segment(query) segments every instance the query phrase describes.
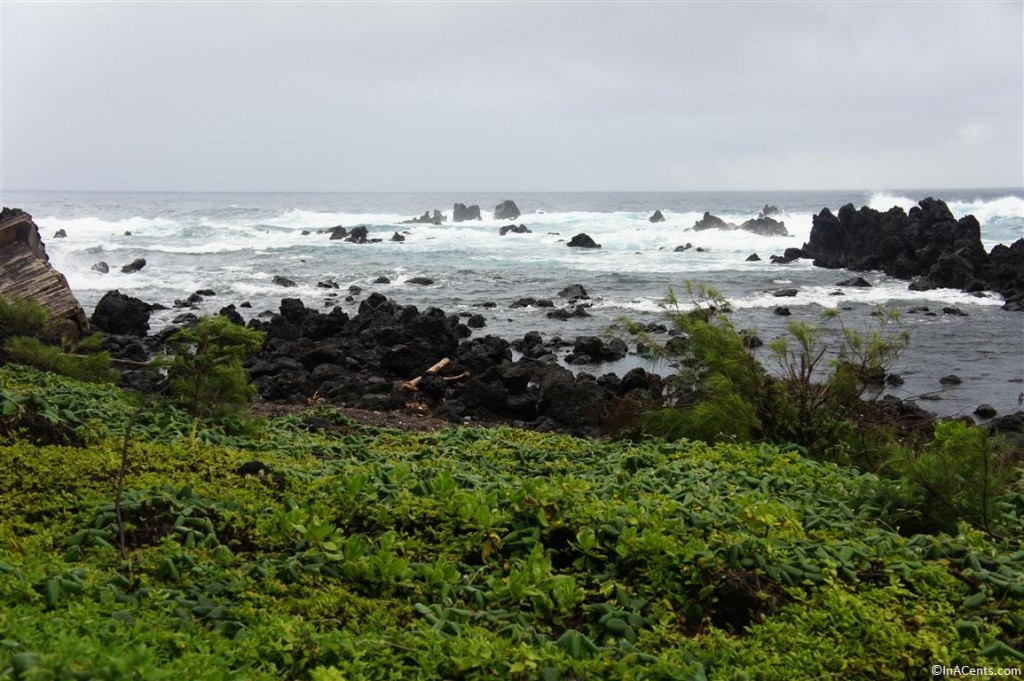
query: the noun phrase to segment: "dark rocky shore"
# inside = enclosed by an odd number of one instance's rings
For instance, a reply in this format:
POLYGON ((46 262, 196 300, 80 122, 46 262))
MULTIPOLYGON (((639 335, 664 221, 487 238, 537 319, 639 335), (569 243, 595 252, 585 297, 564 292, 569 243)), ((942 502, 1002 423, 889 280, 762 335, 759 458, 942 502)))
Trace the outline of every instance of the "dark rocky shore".
MULTIPOLYGON (((627 348, 622 340, 580 336, 570 343, 554 337, 546 341, 535 331, 513 342, 491 335, 475 338, 463 318, 435 308, 423 310, 399 304, 375 292, 362 301, 354 317, 336 308, 326 314, 305 306, 300 299, 288 298, 281 301, 280 311, 267 320, 251 319, 247 326, 266 332, 263 350, 247 367, 263 401, 282 404, 307 404, 316 399, 348 407, 383 411, 413 409, 455 422, 507 422, 526 427, 590 435, 598 433, 621 397, 655 403, 663 393, 661 377, 636 367, 621 377, 611 373, 598 376, 570 371, 559 363, 556 352, 572 346, 571 360, 591 364, 624 356, 627 348)), ((113 291, 100 302, 92 322, 111 331, 104 344, 115 358, 138 362, 160 351, 174 327, 146 336, 147 303, 113 291)), ((125 371, 126 386, 151 389, 160 379, 150 369, 136 368, 125 371)), ((231 306, 220 312, 240 324, 242 320, 231 306)))
MULTIPOLYGON (((662 377, 637 367, 621 375, 594 371, 602 362, 618 360, 628 353, 624 341, 590 336, 545 339, 535 330, 511 340, 473 332, 486 326, 482 315, 453 315, 435 307, 405 306, 374 292, 361 301, 354 316, 337 307, 325 313, 307 307, 298 298, 284 298, 277 312, 248 320, 248 326, 266 332, 265 346, 247 368, 263 402, 284 405, 304 405, 321 401, 351 408, 382 411, 411 410, 455 422, 507 422, 526 427, 591 435, 599 432, 638 406, 659 404, 664 394, 662 377), (581 366, 595 373, 571 371, 562 362, 581 366)), ((808 256, 820 267, 877 270, 909 280, 912 288, 958 287, 968 291, 996 290, 1005 297, 1007 310, 1024 310, 1024 240, 984 252, 978 223, 971 215, 956 221, 944 203, 928 197, 908 213, 897 207, 885 213, 846 204, 834 216, 828 208, 815 217, 809 240, 801 249, 787 249, 784 261, 808 256)), ((104 346, 120 362, 126 387, 148 390, 158 386, 161 377, 141 364, 162 350, 174 326, 150 335, 148 321, 155 306, 112 290, 99 302, 90 320, 92 327, 107 333, 104 346)), ((582 286, 574 285, 560 293, 563 305, 525 297, 512 306, 551 307, 546 316, 562 319, 586 315, 587 295, 582 286)), ((235 305, 228 305, 219 311, 236 324, 246 324, 235 305)), ((174 304, 182 308, 215 292, 204 289, 174 304)), ((460 219, 476 219, 479 208, 457 205, 460 219)), ((199 319, 184 310, 173 324, 188 325, 199 319)), ((512 216, 513 201, 496 207, 512 216)), ((25 224, 36 230, 29 217, 19 212, 25 224)), ((770 220, 768 206, 759 219, 770 220)))
POLYGON ((1018 239, 1009 247, 999 244, 987 253, 982 246, 980 225, 972 214, 957 221, 944 202, 930 197, 921 201, 907 213, 900 206, 883 213, 866 206, 858 210, 850 203, 839 209, 837 217, 827 208, 814 217, 809 241, 803 246, 803 257, 813 258, 816 266, 830 268, 844 268, 856 271, 880 270, 893 277, 911 280, 910 289, 923 291, 939 288, 955 288, 969 292, 994 291, 1000 293, 1006 302, 1003 309, 1024 312, 1024 239, 1018 239))

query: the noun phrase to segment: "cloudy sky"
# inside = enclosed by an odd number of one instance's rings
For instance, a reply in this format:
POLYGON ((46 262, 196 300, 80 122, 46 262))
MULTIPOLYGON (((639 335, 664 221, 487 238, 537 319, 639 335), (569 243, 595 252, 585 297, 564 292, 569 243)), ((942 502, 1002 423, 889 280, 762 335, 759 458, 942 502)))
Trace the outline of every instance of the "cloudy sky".
POLYGON ((8 189, 335 191, 487 191, 781 189, 859 189, 1024 186, 1024 2, 621 2, 419 2, 415 3, 21 2, 2 1, 2 183, 8 189))

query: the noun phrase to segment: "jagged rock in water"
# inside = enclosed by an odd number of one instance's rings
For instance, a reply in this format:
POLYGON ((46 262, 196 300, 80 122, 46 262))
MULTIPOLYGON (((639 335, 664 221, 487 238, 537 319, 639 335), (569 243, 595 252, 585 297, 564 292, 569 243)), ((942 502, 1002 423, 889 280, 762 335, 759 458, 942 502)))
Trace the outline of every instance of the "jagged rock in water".
POLYGON ((521 214, 519 209, 513 200, 506 200, 496 206, 494 210, 493 217, 494 220, 515 220, 519 218, 521 214))
POLYGON ((482 220, 480 209, 479 205, 467 206, 461 203, 455 203, 453 207, 452 218, 453 222, 461 222, 469 220, 482 220))
POLYGON ((130 263, 126 265, 121 268, 122 273, 135 273, 139 271, 145 267, 148 262, 143 258, 137 258, 130 263))
POLYGON ((567 245, 570 247, 596 249, 601 248, 601 245, 596 243, 590 236, 584 233, 581 233, 574 236, 567 245))
POLYGON ((649 218, 650 223, 659 223, 665 221, 665 217, 660 210, 655 210, 653 214, 649 218))

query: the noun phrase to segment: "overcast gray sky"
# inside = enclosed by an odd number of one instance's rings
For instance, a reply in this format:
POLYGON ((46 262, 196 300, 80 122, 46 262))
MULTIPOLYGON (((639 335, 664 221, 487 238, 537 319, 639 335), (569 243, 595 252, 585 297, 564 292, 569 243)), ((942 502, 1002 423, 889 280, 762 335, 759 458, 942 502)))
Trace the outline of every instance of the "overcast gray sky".
POLYGON ((1024 2, 554 3, 527 2, 429 3, 10 2, 2 0, 2 171, 6 189, 376 191, 687 190, 718 189, 871 189, 1023 186, 1024 171, 1024 2))

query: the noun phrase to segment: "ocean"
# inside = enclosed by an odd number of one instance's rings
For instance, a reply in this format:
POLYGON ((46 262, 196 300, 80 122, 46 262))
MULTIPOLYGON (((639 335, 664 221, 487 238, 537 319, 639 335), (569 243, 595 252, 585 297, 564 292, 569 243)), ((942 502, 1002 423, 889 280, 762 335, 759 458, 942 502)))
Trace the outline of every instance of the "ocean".
MULTIPOLYGON (((878 273, 858 273, 873 285, 869 288, 836 288, 836 283, 855 274, 813 267, 809 260, 776 266, 768 258, 807 241, 814 213, 851 203, 886 210, 895 205, 908 209, 927 195, 944 200, 957 218, 971 213, 980 221, 985 249, 1024 237, 1024 189, 866 191, 485 193, 157 193, 5 191, 3 204, 27 210, 39 226, 52 264, 64 274, 88 314, 110 289, 171 308, 153 314, 152 331, 168 325, 184 311, 173 304, 202 288, 217 292, 200 303, 198 313, 215 313, 228 303, 252 305, 239 310, 245 318, 276 311, 283 297, 301 298, 307 306, 325 310, 337 304, 353 315, 364 296, 377 291, 401 304, 483 316, 487 325, 473 333, 498 335, 511 340, 531 330, 565 339, 604 333, 624 317, 649 323, 661 319, 661 305, 670 287, 682 292, 687 281, 714 286, 732 301, 737 326, 754 329, 766 342, 784 333, 787 320, 820 321, 823 309, 839 307, 848 326, 870 329, 874 307, 883 304, 902 311, 902 321, 911 331, 911 344, 895 368, 907 382, 891 391, 943 416, 968 415, 981 403, 991 403, 1001 414, 1016 410, 1024 385, 1024 314, 1003 311, 997 293, 978 297, 956 290, 908 291, 907 283, 878 273), (767 205, 778 207, 790 236, 762 236, 740 231, 687 231, 706 211, 736 225, 756 216, 767 205), (557 293, 569 284, 582 284, 591 298, 590 316, 557 322, 539 307, 511 308, 523 296, 558 300, 557 293), (491 219, 496 204, 514 199, 529 233, 499 235, 499 228, 514 221, 491 219), (340 225, 349 229, 363 224, 380 243, 356 244, 330 239, 324 230, 340 225), (482 221, 451 222, 455 202, 481 206, 482 221), (449 216, 445 224, 401 224, 434 208, 449 216), (565 242, 580 232, 592 237, 602 249, 569 249, 565 242), (124 275, 120 267, 142 257, 146 268, 124 275), (964 382, 956 386, 940 385, 940 377, 956 373, 964 382), (798 288, 796 297, 774 297, 779 288, 798 288), (296 283, 288 289, 273 282, 278 275, 296 283), (788 319, 773 313, 779 304, 791 309, 788 319), (961 309, 967 316, 942 314, 949 305, 961 309), (664 223, 647 220, 656 209, 664 213, 664 223), (100 260, 110 265, 108 274, 92 269, 100 260), (426 285, 411 282, 423 276, 434 281, 426 285), (926 306, 935 316, 909 310, 926 306), (405 241, 390 241, 397 231, 405 241), (745 260, 756 252, 760 262, 745 260)), ((575 369, 597 374, 645 365, 638 356, 615 363, 575 369)))

